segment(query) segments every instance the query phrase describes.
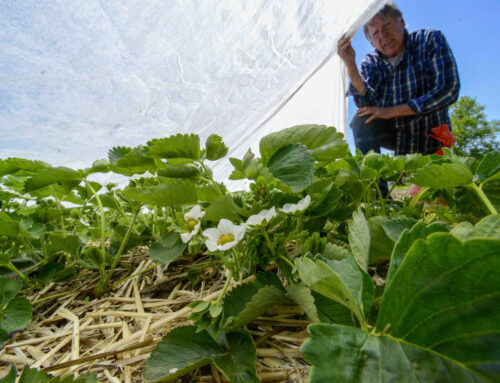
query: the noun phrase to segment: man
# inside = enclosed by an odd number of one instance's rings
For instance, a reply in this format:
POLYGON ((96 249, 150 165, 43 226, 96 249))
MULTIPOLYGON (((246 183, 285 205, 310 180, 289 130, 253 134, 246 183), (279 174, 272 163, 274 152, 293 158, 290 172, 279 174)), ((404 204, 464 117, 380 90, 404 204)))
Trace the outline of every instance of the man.
POLYGON ((401 12, 394 3, 390 2, 364 26, 365 35, 375 50, 365 56, 358 71, 355 60, 355 52, 351 45, 349 36, 340 39, 337 52, 347 67, 350 83, 348 94, 353 96, 358 109, 351 123, 355 145, 363 154, 371 150, 380 153, 380 147, 392 150, 398 155, 418 152, 424 154, 434 153, 441 148, 441 143, 432 136, 432 128, 445 124, 451 127, 448 109, 458 98, 460 83, 456 64, 451 50, 443 34, 439 30, 427 29, 408 32, 401 12))

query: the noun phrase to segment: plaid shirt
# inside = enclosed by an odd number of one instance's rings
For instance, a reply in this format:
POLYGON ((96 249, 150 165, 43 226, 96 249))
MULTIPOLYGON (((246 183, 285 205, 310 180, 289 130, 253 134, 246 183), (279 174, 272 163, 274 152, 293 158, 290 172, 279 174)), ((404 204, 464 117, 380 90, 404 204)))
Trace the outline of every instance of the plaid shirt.
POLYGON ((460 84, 456 63, 451 50, 442 32, 431 29, 425 29, 406 34, 405 50, 401 61, 393 68, 385 56, 376 50, 365 56, 361 63, 360 73, 366 87, 366 92, 364 96, 359 95, 356 89, 351 85, 347 94, 353 96, 355 104, 359 107, 366 106, 378 106, 383 107, 404 104, 408 104, 417 114, 413 116, 397 117, 386 121, 397 129, 397 137, 395 154, 419 153, 428 154, 436 152, 441 146, 438 141, 430 137, 431 128, 447 123, 451 130, 451 124, 447 109, 458 99, 460 84))

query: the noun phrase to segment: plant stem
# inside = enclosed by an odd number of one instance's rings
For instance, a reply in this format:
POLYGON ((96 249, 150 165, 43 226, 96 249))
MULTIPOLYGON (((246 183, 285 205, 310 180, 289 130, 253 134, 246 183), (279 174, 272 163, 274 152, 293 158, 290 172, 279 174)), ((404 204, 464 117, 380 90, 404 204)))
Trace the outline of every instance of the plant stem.
POLYGON ((61 224, 61 228, 63 236, 64 237, 66 237, 66 232, 64 222, 64 215, 63 211, 62 206, 57 196, 57 194, 53 186, 53 185, 51 186, 52 194, 53 194, 59 209, 61 214, 60 218, 61 224))
POLYGON ((476 193, 487 208, 491 214, 497 214, 497 211, 481 188, 476 185, 475 183, 471 183, 471 184, 465 186, 471 189, 476 193))
POLYGON ((33 284, 29 278, 20 271, 10 262, 4 265, 4 266, 19 276, 19 278, 23 281, 25 285, 29 286, 33 286, 33 284))
POLYGON ((377 181, 375 181, 375 187, 379 196, 380 204, 381 202, 381 207, 383 215, 386 215, 385 204, 385 199, 383 196, 380 188, 377 181))
POLYGON ((220 196, 224 196, 224 194, 215 180, 214 180, 210 171, 206 166, 203 161, 200 161, 200 163, 204 170, 211 183, 213 184, 217 191, 220 196))
POLYGON ((417 194, 413 199, 410 204, 411 207, 414 207, 420 200, 423 196, 430 188, 428 187, 423 187, 417 194))
POLYGON ((135 210, 131 221, 127 231, 123 239, 119 249, 113 260, 113 262, 109 271, 108 272, 106 277, 104 281, 104 287, 108 284, 111 277, 118 263, 119 259, 121 255, 124 250, 129 238, 137 217, 141 207, 140 203, 135 210))
POLYGON ((94 189, 90 183, 86 181, 86 185, 91 191, 95 197, 100 209, 100 218, 101 240, 101 264, 99 268, 101 276, 101 278, 105 278, 105 262, 106 258, 105 239, 105 224, 104 209, 101 200, 94 189))
POLYGON ((29 251, 39 262, 43 263, 43 259, 34 251, 33 247, 29 241, 21 235, 20 234, 20 238, 23 244, 27 247, 29 251))
POLYGON ((222 291, 218 298, 217 297, 216 303, 220 303, 226 292, 229 286, 229 284, 232 278, 232 272, 230 269, 229 275, 227 278, 222 291))

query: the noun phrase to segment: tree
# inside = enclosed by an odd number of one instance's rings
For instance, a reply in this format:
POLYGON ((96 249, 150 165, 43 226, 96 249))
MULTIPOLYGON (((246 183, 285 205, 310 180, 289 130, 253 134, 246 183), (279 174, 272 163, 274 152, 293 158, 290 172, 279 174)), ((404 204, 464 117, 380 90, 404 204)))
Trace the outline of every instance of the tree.
POLYGON ((477 102, 475 98, 463 96, 458 101, 451 109, 450 118, 451 118, 453 133, 457 140, 453 148, 454 152, 460 155, 481 158, 490 151, 495 150, 499 150, 500 146, 497 135, 500 131, 500 121, 497 120, 487 121, 484 111, 485 107, 477 102))

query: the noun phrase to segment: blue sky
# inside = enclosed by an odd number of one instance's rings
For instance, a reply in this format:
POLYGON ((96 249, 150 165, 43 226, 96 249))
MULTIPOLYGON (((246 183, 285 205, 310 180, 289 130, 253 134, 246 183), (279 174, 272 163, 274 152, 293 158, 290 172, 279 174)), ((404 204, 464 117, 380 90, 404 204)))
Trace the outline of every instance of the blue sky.
MULTIPOLYGON (((435 28, 443 31, 452 49, 458 65, 461 82, 460 96, 466 96, 475 97, 479 103, 486 107, 485 111, 488 120, 496 119, 500 121, 500 96, 496 94, 500 89, 500 21, 498 17, 500 13, 500 0, 394 0, 402 12, 409 31, 424 28, 435 28)), ((353 39, 352 43, 356 53, 356 59, 358 66, 363 56, 373 49, 360 30, 353 39)), ((349 122, 355 110, 355 105, 349 99, 349 122)), ((348 129, 348 140, 352 146, 352 138, 350 129, 348 129)))

